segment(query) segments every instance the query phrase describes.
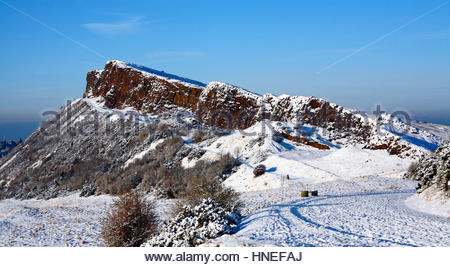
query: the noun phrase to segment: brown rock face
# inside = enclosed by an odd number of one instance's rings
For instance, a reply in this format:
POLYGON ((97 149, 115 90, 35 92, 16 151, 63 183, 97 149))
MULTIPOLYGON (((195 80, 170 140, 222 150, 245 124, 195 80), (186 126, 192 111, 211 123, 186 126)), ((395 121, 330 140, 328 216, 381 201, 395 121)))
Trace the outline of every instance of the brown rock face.
POLYGON ((328 146, 323 144, 317 143, 319 142, 312 141, 306 138, 297 136, 293 136, 286 133, 280 133, 281 136, 287 139, 295 142, 304 144, 310 146, 314 147, 321 150, 328 150, 331 148, 328 146))
POLYGON ((168 79, 157 75, 153 75, 134 68, 122 62, 114 61, 109 61, 102 71, 95 70, 88 73, 86 91, 83 97, 104 97, 106 107, 121 109, 127 106, 133 107, 138 110, 153 113, 167 110, 178 107, 190 109, 207 125, 214 125, 221 128, 238 129, 244 129, 263 119, 270 119, 276 121, 286 121, 296 119, 304 123, 319 126, 331 125, 336 128, 349 128, 353 126, 359 130, 358 135, 363 135, 366 129, 360 119, 342 112, 343 108, 336 105, 332 106, 326 101, 316 98, 306 98, 290 97, 278 98, 270 95, 260 96, 230 85, 217 82, 213 82, 203 86, 174 79, 168 79))
POLYGON ((214 82, 209 84, 202 94, 196 110, 196 116, 204 121, 205 125, 212 125, 227 129, 244 129, 249 127, 256 123, 260 118, 257 116, 260 109, 258 102, 259 96, 248 93, 239 88, 221 83, 216 83, 214 82))
MULTIPOLYGON (((322 99, 312 97, 284 96, 277 97, 270 95, 261 96, 228 84, 217 82, 205 84, 147 68, 118 61, 108 61, 103 71, 95 70, 88 73, 86 91, 83 97, 103 97, 106 107, 120 109, 130 107, 150 113, 157 113, 180 107, 191 110, 206 126, 216 126, 226 129, 245 129, 264 119, 268 119, 272 121, 294 121, 319 127, 332 132, 336 138, 344 138, 350 136, 359 143, 367 144, 371 136, 371 128, 363 118, 354 114, 335 104, 330 103, 322 99)), ((378 146, 367 146, 367 148, 388 150, 392 154, 399 154, 408 149, 393 142, 378 146)), ((288 135, 284 137, 290 140, 296 141, 322 149, 329 149, 329 146, 310 141, 306 138, 288 135)))
MULTIPOLYGON (((378 150, 386 150, 392 155, 399 155, 409 150, 410 149, 408 146, 401 144, 396 143, 398 142, 388 142, 390 143, 385 143, 380 145, 368 146, 363 147, 367 149, 378 150)), ((407 156, 409 155, 404 155, 407 156)))
POLYGON ((197 104, 199 96, 203 90, 197 86, 189 86, 188 83, 172 81, 167 80, 154 75, 144 75, 143 72, 133 68, 124 66, 114 61, 111 61, 106 64, 104 71, 92 71, 87 74, 87 88, 84 97, 96 97, 101 96, 105 98, 105 105, 110 108, 122 109, 126 106, 134 107, 138 110, 145 111, 152 113, 169 109, 175 106, 186 108, 194 110, 197 104))

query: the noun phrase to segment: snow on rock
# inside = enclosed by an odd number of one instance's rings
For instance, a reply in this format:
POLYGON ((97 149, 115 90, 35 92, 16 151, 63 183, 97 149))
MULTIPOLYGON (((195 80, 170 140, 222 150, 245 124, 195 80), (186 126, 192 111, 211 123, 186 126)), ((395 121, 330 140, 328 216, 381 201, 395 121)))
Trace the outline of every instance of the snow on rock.
POLYGON ((0 170, 1 170, 7 167, 10 163, 14 161, 17 155, 16 153, 14 156, 0 166, 0 170))
POLYGON ((426 122, 422 122, 412 121, 412 126, 416 128, 416 129, 415 133, 419 134, 420 131, 427 133, 430 133, 434 135, 439 137, 441 140, 445 141, 449 141, 450 139, 450 126, 437 124, 426 122))
POLYGON ((164 79, 170 82, 173 82, 182 83, 186 85, 192 86, 193 85, 198 87, 201 88, 207 86, 204 83, 186 78, 175 75, 161 71, 160 71, 153 69, 140 65, 117 60, 112 60, 105 63, 108 64, 112 64, 121 68, 131 68, 139 71, 143 73, 144 75, 149 76, 156 76, 156 77, 164 79))
POLYGON ((450 142, 446 142, 443 146, 439 147, 436 151, 428 155, 423 156, 418 162, 411 165, 404 177, 418 182, 417 194, 406 200, 406 204, 410 207, 417 210, 446 217, 450 217, 450 180, 450 142))
POLYGON ((373 150, 386 150, 394 156, 415 158, 434 150, 443 142, 442 135, 427 131, 424 127, 418 127, 388 114, 382 114, 378 117, 368 116, 361 113, 318 98, 312 97, 282 95, 278 97, 268 94, 262 96, 236 86, 221 82, 202 83, 138 65, 119 61, 108 61, 103 71, 95 71, 88 73, 85 98, 99 97, 103 99, 106 106, 110 108, 121 109, 132 107, 137 110, 157 114, 161 111, 166 111, 179 108, 184 108, 194 113, 196 118, 202 121, 203 126, 216 126, 223 129, 246 129, 265 119, 284 122, 294 122, 318 127, 323 139, 317 140, 317 146, 322 145, 353 144, 357 143, 373 150))
POLYGON ((31 164, 31 168, 36 168, 42 165, 42 160, 40 160, 36 161, 32 166, 31 164))

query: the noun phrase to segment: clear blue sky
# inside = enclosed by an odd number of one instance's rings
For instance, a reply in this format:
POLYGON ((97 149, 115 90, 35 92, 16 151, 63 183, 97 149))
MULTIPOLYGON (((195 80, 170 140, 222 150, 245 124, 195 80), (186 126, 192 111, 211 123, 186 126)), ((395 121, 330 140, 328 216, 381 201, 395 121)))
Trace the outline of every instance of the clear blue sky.
POLYGON ((406 110, 417 119, 450 124, 450 3, 442 5, 446 0, 408 1, 365 1, 361 0, 337 1, 93 1, 24 1, 0 0, 0 23, 2 31, 0 37, 0 121, 34 121, 39 119, 41 111, 58 108, 67 100, 81 97, 84 91, 86 72, 94 68, 101 69, 108 58, 133 62, 205 82, 216 80, 232 83, 259 93, 310 95, 321 97, 348 107, 372 111, 378 103, 387 111, 406 110))

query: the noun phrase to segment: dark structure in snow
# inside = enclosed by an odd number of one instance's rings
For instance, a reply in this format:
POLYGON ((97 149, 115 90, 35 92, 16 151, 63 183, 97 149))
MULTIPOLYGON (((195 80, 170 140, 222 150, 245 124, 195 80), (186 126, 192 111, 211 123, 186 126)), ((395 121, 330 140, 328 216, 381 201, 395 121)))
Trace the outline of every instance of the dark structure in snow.
POLYGON ((255 167, 253 171, 254 177, 256 177, 260 176, 264 174, 266 170, 266 166, 261 164, 255 167))

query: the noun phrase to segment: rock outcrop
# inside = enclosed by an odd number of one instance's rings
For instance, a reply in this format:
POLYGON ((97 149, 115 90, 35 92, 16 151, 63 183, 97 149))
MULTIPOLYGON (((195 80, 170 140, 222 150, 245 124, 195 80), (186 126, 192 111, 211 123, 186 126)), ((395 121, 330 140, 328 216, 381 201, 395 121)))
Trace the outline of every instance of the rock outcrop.
POLYGON ((106 107, 120 109, 130 107, 150 113, 157 113, 181 107, 193 111, 198 119, 208 126, 216 126, 227 129, 245 129, 264 119, 275 121, 296 121, 334 130, 353 134, 356 138, 363 140, 368 137, 370 128, 364 124, 364 119, 337 105, 318 98, 282 95, 278 97, 268 94, 261 96, 250 92, 238 87, 219 82, 202 83, 140 66, 118 61, 108 61, 104 70, 95 70, 88 73, 85 98, 102 97, 106 107))
POLYGON ((127 106, 152 113, 163 111, 177 106, 190 109, 195 109, 204 84, 172 75, 167 75, 163 72, 157 71, 140 66, 128 64, 118 61, 108 61, 103 71, 96 70, 92 71, 87 74, 87 85, 84 97, 94 97, 101 96, 105 98, 105 107, 121 109, 127 106))
MULTIPOLYGON (((88 73, 85 98, 100 97, 103 101, 105 106, 109 108, 121 109, 129 107, 152 114, 156 114, 167 111, 182 108, 192 111, 202 124, 208 126, 216 126, 223 129, 245 129, 264 119, 272 121, 295 121, 300 124, 304 124, 324 128, 330 140, 349 138, 369 149, 380 149, 387 150, 391 155, 410 156, 415 153, 410 146, 404 144, 398 136, 387 131, 381 139, 378 135, 376 120, 370 120, 366 115, 346 109, 342 107, 319 98, 311 97, 282 95, 278 97, 268 94, 262 96, 232 85, 220 82, 211 82, 207 84, 137 65, 118 61, 108 61, 104 70, 95 70, 88 73)), ((307 140, 289 134, 286 138, 308 144, 307 140)), ((322 144, 311 143, 317 148, 326 149, 322 144)))

